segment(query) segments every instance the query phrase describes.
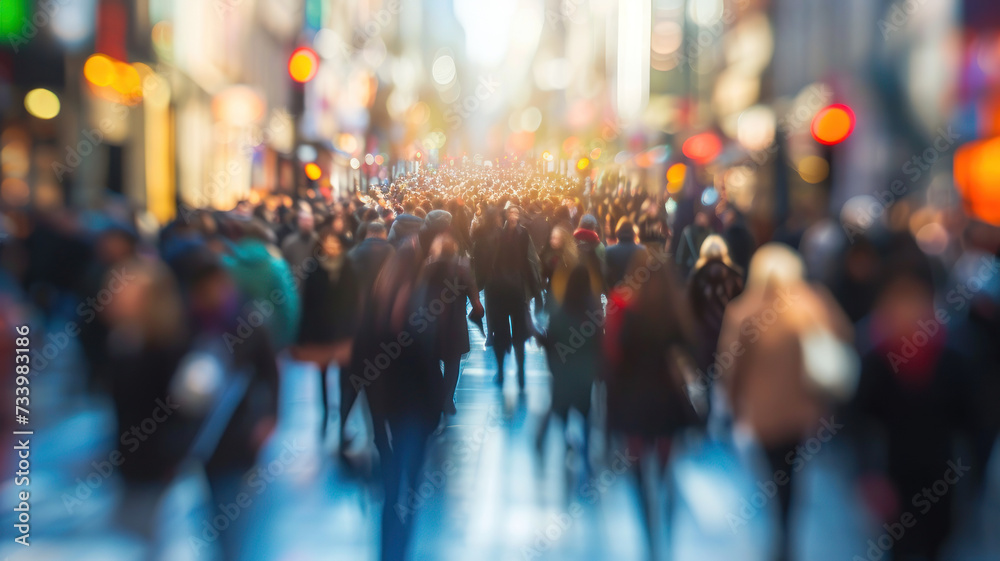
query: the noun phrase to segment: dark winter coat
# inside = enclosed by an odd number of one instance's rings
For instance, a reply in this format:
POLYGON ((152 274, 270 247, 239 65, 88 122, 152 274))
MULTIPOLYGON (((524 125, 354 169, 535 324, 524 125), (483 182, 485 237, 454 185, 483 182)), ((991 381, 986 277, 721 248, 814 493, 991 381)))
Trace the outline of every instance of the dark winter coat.
POLYGON ((297 343, 301 345, 328 344, 352 338, 354 334, 357 317, 360 291, 357 278, 351 261, 345 255, 342 259, 338 269, 321 257, 318 267, 310 272, 305 278, 303 290, 303 310, 297 343))

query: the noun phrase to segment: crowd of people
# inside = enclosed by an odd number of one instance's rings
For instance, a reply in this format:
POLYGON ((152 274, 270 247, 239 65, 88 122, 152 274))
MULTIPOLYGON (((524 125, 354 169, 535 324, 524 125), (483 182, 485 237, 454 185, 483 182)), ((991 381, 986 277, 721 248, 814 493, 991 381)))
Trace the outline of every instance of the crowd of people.
MULTIPOLYGON (((961 446, 970 451, 972 478, 981 478, 998 434, 1000 388, 1000 284, 996 230, 965 221, 951 252, 928 256, 908 231, 878 224, 859 236, 826 221, 798 231, 762 229, 726 200, 704 206, 698 196, 674 196, 672 212, 667 212, 668 195, 609 181, 582 184, 523 165, 447 166, 415 172, 341 200, 273 196, 226 211, 188 209, 160 230, 145 228, 127 208, 113 201, 103 213, 5 209, 0 298, 4 331, 31 316, 42 331, 78 337, 86 357, 86 390, 111 396, 120 434, 142 422, 156 402, 176 404, 177 414, 132 451, 121 474, 137 492, 156 493, 191 458, 203 463, 215 494, 232 486, 250 466, 275 425, 280 355, 316 365, 321 382, 322 421, 315 434, 325 441, 334 426, 338 451, 354 445, 345 420, 357 405, 368 417, 383 484, 382 559, 405 559, 412 523, 393 514, 393 506, 414 487, 425 458, 427 440, 456 410, 455 395, 473 329, 481 329, 496 361, 495 383, 502 389, 511 370, 520 393, 526 390, 526 344, 543 347, 551 374, 551 404, 537 431, 537 447, 544 448, 552 419, 565 429, 574 410, 586 419, 603 410, 601 432, 642 452, 636 472, 665 469, 674 437, 691 433, 726 442, 747 433, 759 444, 771 473, 792 471, 797 447, 836 414, 863 459, 857 478, 871 483, 874 508, 889 522, 944 471, 961 446), (339 416, 329 414, 333 378, 340 387, 339 416)), ((935 559, 953 528, 949 494, 894 546, 898 558, 935 559)), ((793 483, 778 486, 780 519, 787 537, 793 483)), ((41 372, 53 358, 39 348, 33 368, 41 372)), ((646 520, 659 506, 644 492, 646 520)), ((122 523, 140 527, 152 517, 132 516, 122 523)), ((594 461, 585 435, 580 456, 594 461)), ((240 544, 230 543, 226 553, 234 559, 240 544)), ((787 538, 778 553, 787 559, 787 538)))

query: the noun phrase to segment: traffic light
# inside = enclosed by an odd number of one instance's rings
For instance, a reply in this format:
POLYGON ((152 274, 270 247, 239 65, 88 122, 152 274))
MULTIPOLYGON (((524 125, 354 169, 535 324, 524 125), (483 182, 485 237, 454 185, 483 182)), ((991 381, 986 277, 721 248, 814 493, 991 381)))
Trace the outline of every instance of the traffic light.
POLYGON ((301 47, 294 50, 289 59, 288 66, 289 74, 294 81, 301 83, 306 83, 313 79, 317 74, 319 65, 319 58, 315 51, 307 47, 301 47))
POLYGON ((813 119, 811 129, 812 135, 817 142, 830 146, 838 144, 847 139, 853 131, 856 121, 854 112, 849 106, 841 104, 833 104, 819 111, 813 119))

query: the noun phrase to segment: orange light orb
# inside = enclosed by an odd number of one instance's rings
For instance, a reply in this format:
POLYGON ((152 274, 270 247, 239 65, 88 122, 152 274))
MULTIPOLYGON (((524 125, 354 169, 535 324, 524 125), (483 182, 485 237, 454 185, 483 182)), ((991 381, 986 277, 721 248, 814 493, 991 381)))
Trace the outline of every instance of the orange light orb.
POLYGON ((835 104, 820 110, 813 119, 811 129, 812 135, 817 142, 826 145, 836 145, 847 139, 854 130, 856 119, 853 110, 848 106, 841 104, 835 104))
POLYGON ((304 83, 313 79, 318 71, 319 61, 317 54, 311 49, 307 47, 300 47, 293 52, 289 60, 288 65, 289 73, 293 80, 300 83, 304 83))
POLYGON ((682 163, 677 163, 669 167, 666 174, 666 178, 669 183, 683 184, 687 171, 687 166, 682 163))
POLYGON ((304 170, 307 177, 311 180, 317 180, 322 176, 322 171, 320 167, 315 163, 310 162, 306 164, 304 170))
POLYGON ((954 160, 954 178, 957 189, 962 198, 966 212, 975 218, 996 226, 1000 226, 1000 137, 990 139, 970 142, 956 149, 954 160))
POLYGON ((105 55, 101 54, 94 54, 88 58, 84 65, 83 71, 86 79, 96 86, 103 87, 111 85, 115 80, 117 76, 117 72, 113 60, 105 55))

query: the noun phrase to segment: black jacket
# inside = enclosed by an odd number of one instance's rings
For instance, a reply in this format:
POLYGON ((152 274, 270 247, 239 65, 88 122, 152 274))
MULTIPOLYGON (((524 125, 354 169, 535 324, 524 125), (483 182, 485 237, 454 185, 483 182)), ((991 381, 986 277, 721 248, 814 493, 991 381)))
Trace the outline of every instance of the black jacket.
POLYGON ((348 254, 354 270, 360 293, 365 296, 370 293, 379 273, 383 266, 395 251, 391 244, 387 241, 379 238, 367 238, 352 249, 348 254))
POLYGON ((606 283, 608 290, 613 290, 618 284, 623 282, 630 263, 637 251, 646 249, 631 240, 620 240, 618 244, 608 247, 605 252, 606 272, 606 283))
POLYGON ((350 259, 345 257, 338 273, 332 275, 321 259, 320 266, 312 270, 305 279, 303 290, 303 303, 297 344, 326 344, 353 337, 358 314, 359 288, 355 271, 350 259))
POLYGON ((542 285, 540 260, 527 229, 519 224, 512 232, 508 227, 501 230, 498 237, 498 245, 493 258, 493 263, 488 288, 523 289, 525 293, 525 302, 541 292, 542 285))

